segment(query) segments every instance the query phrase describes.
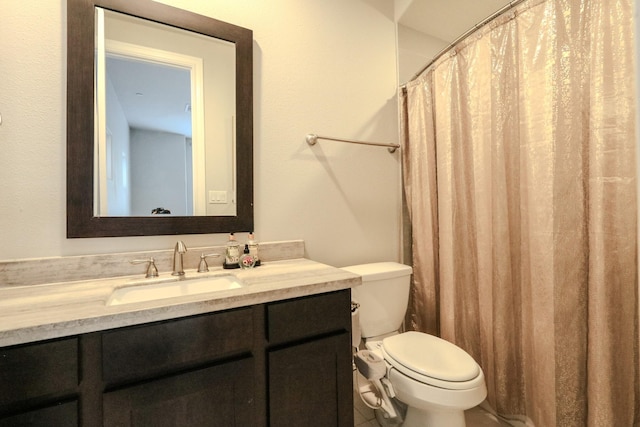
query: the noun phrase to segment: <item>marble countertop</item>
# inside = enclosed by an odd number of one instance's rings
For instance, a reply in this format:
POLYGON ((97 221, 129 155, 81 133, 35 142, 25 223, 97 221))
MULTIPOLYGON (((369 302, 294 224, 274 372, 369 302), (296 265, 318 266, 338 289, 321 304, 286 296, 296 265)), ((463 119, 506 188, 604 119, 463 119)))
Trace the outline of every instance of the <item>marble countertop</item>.
MULTIPOLYGON (((109 329, 211 312, 339 290, 361 285, 361 277, 346 271, 302 258, 266 262, 258 268, 243 270, 224 270, 220 267, 210 268, 208 275, 232 274, 244 283, 242 288, 118 305, 107 305, 110 295, 118 288, 158 279, 144 279, 141 275, 92 280, 0 288, 0 347, 109 329)), ((203 277, 194 270, 185 270, 187 278, 203 277)), ((173 277, 168 273, 162 273, 159 279, 173 277)))

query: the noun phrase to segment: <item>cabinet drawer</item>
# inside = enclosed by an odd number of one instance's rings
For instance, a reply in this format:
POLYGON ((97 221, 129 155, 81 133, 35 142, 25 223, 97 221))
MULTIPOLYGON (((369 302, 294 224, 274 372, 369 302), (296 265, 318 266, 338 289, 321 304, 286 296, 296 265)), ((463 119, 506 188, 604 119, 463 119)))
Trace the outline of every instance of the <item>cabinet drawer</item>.
POLYGON ((280 302, 272 303, 267 306, 267 317, 268 339, 271 344, 301 339, 335 331, 351 331, 350 300, 350 289, 335 292, 280 302))
POLYGON ((0 348, 0 407, 13 403, 35 398, 54 396, 58 394, 75 392, 78 384, 78 338, 72 338, 11 347, 0 348))
POLYGON ((115 330, 104 333, 102 337, 103 355, 103 378, 108 383, 144 377, 200 364, 234 354, 251 351, 253 343, 253 323, 252 310, 248 308, 168 321, 115 330))
POLYGON ((78 404, 76 400, 71 402, 63 403, 23 413, 6 418, 0 419, 0 427, 15 427, 19 426, 40 427, 48 427, 52 426, 59 427, 75 427, 79 425, 78 420, 78 404))

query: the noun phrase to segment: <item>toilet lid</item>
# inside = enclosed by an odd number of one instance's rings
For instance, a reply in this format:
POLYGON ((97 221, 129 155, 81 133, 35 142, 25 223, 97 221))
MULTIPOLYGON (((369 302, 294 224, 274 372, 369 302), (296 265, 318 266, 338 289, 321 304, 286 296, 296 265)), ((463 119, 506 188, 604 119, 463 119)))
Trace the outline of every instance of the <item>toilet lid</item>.
POLYGON ((390 358, 389 363, 392 365, 399 364, 413 372, 429 377, 445 381, 455 382, 468 381, 477 377, 480 373, 480 368, 472 357, 463 350, 452 343, 428 334, 411 331, 385 338, 382 342, 383 350, 390 358))

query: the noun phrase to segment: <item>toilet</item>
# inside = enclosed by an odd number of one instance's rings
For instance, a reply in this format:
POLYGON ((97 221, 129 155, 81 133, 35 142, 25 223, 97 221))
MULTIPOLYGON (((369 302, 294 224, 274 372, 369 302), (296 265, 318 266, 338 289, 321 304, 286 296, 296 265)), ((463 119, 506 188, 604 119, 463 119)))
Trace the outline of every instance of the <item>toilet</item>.
MULTIPOLYGON (((368 359, 374 359, 386 365, 386 373, 376 387, 385 399, 396 403, 391 406, 406 408, 402 427, 465 427, 464 411, 480 404, 487 394, 483 371, 470 355, 452 343, 428 334, 412 331, 399 333, 407 308, 412 268, 394 261, 350 266, 342 269, 362 276, 362 285, 352 289, 352 297, 359 305, 359 320, 360 332, 367 350, 359 353, 366 353, 368 359), (403 404, 397 406, 397 400, 403 404)), ((382 407, 375 412, 378 420, 398 417, 391 408, 391 415, 382 407)))

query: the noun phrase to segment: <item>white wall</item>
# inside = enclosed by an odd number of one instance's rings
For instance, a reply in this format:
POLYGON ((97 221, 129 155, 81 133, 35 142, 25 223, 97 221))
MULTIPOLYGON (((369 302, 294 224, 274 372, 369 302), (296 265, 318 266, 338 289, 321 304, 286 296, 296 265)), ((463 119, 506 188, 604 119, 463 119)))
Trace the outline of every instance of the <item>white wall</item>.
MULTIPOLYGON (((223 1, 165 0, 166 2, 254 30, 255 208, 256 238, 266 241, 304 238, 309 258, 339 266, 361 262, 399 259, 400 166, 399 153, 391 155, 385 149, 325 142, 309 148, 304 139, 307 133, 386 142, 398 141, 393 2, 386 0, 253 0, 223 1)), ((32 0, 12 1, 0 0, 3 15, 0 19, 0 151, 0 260, 66 255, 172 248, 177 236, 83 239, 66 239, 65 149, 66 139, 66 2, 32 0)), ((181 236, 188 246, 224 243, 225 234, 181 236)))
POLYGON ((184 135, 179 135, 154 130, 132 129, 130 130, 131 180, 131 215, 136 216, 146 216, 151 215, 152 210, 159 207, 170 210, 172 215, 185 216, 188 208, 187 199, 187 179, 186 170, 187 162, 191 164, 191 158, 187 159, 187 141, 184 135))

